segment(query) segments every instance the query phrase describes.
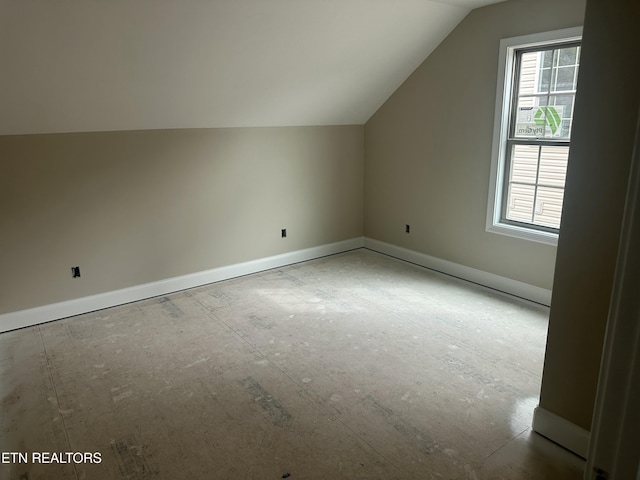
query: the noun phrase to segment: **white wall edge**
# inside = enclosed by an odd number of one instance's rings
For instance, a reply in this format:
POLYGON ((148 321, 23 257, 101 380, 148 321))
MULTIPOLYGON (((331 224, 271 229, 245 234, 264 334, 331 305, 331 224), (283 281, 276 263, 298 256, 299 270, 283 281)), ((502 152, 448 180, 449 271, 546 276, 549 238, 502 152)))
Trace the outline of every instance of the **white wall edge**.
POLYGON ((571 451, 583 458, 587 458, 590 436, 590 432, 559 416, 538 405, 534 411, 532 427, 534 431, 554 442, 571 451))
POLYGON ((281 254, 273 256, 198 272, 89 296, 9 313, 0 314, 0 333, 89 312, 171 293, 241 276, 246 275, 343 252, 364 247, 363 236, 351 239, 281 254))
POLYGON ((410 262, 442 273, 463 279, 480 285, 550 307, 551 297, 551 290, 545 289, 494 274, 411 250, 366 237, 364 243, 365 248, 410 262))

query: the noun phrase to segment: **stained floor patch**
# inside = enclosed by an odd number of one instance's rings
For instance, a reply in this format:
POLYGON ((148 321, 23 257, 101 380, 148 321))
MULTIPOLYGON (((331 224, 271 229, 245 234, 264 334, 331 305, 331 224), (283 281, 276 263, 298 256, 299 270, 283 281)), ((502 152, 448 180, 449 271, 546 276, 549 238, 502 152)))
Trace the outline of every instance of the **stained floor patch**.
POLYGON ((162 305, 162 306, 165 311, 173 318, 178 318, 183 317, 184 313, 169 297, 163 297, 157 301, 162 305))
POLYGON ((143 452, 143 448, 136 440, 134 436, 130 436, 113 442, 111 446, 117 462, 120 471, 123 477, 127 479, 149 478, 154 475, 149 466, 143 452))
POLYGON ((409 441, 415 445, 419 451, 425 454, 430 454, 435 452, 438 447, 437 443, 428 435, 415 426, 406 421, 397 414, 390 408, 384 405, 376 398, 370 395, 365 395, 363 401, 372 411, 384 418, 386 422, 409 441))
POLYGON ((290 425, 293 416, 267 391, 254 379, 251 377, 247 377, 241 381, 241 383, 253 398, 254 402, 258 404, 262 408, 269 418, 275 425, 281 426, 290 425))

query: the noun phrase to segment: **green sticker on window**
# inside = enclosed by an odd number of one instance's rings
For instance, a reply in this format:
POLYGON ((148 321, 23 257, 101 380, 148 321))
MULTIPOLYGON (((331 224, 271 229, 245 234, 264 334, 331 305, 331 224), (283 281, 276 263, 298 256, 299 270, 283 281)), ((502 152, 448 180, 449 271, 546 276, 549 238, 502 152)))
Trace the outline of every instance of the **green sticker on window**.
POLYGON ((536 124, 541 125, 546 125, 550 128, 553 135, 555 135, 560 126, 561 122, 561 117, 558 112, 555 106, 543 106, 538 108, 537 112, 535 113, 534 120, 536 124))
POLYGON ((564 105, 557 105, 553 106, 519 107, 516 121, 515 134, 517 137, 540 138, 561 136, 562 131, 561 127, 564 110, 564 105))

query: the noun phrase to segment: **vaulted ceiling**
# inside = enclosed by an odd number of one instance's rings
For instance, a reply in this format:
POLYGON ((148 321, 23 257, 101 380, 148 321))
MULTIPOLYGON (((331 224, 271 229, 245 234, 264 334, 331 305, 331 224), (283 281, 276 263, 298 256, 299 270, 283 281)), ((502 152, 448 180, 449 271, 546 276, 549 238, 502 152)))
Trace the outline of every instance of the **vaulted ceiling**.
POLYGON ((0 134, 15 134, 174 128, 363 124, 464 17, 471 9, 503 0, 59 0, 0 0, 0 134))

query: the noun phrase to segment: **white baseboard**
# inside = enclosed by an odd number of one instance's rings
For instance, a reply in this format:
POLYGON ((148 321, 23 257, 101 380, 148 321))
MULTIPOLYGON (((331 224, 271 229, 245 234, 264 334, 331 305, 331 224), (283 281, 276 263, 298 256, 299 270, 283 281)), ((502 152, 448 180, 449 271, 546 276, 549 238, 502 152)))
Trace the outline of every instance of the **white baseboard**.
POLYGON ((550 307, 551 295, 551 290, 545 289, 511 279, 442 259, 370 238, 364 238, 364 247, 374 251, 398 258, 424 267, 481 285, 550 307))
POLYGON ((545 305, 550 305, 551 291, 411 250, 369 238, 358 237, 342 241, 232 265, 212 269, 85 297, 4 314, 0 314, 0 332, 12 330, 144 299, 167 294, 178 291, 308 260, 363 247, 500 291, 545 305))
POLYGON ((167 294, 224 280, 330 255, 364 247, 364 241, 361 237, 346 240, 264 258, 166 279, 122 289, 9 313, 0 314, 0 333, 63 318, 167 294))
POLYGON ((532 427, 534 431, 573 452, 583 458, 587 459, 590 434, 590 432, 547 410, 542 407, 537 406, 534 412, 533 422, 532 427))

